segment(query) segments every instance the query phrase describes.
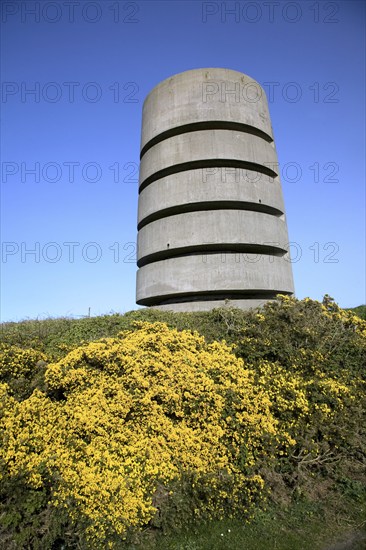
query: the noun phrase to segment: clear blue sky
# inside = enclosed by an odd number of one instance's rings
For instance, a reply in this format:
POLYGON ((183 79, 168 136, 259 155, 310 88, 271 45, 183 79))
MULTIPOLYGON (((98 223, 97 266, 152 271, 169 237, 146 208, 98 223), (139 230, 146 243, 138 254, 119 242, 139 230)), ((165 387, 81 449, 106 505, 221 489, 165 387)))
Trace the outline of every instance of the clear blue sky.
POLYGON ((157 83, 175 73, 199 67, 225 67, 241 71, 256 79, 266 89, 280 165, 291 247, 296 295, 320 300, 327 292, 344 308, 365 303, 365 9, 363 1, 232 2, 168 1, 43 2, 2 0, 2 144, 2 194, 1 321, 50 316, 86 315, 90 306, 92 315, 135 309, 137 185, 142 104, 145 96, 157 83))

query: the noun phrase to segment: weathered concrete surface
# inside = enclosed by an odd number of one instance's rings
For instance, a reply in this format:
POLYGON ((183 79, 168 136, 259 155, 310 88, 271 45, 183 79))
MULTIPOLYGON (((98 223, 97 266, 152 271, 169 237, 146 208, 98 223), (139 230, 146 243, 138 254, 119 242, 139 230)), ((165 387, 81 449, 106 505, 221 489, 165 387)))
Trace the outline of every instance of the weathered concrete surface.
POLYGON ((284 212, 284 207, 280 182, 278 177, 273 179, 262 173, 236 168, 222 167, 197 169, 178 173, 154 181, 143 190, 139 196, 138 219, 139 224, 156 213, 184 205, 191 205, 204 204, 216 202, 221 203, 225 202, 227 206, 231 202, 235 208, 235 203, 250 203, 248 207, 254 208, 256 205, 276 209, 279 215, 284 212))
MULTIPOLYGON (((275 216, 258 212, 239 210, 209 210, 169 216, 152 222, 142 228, 138 234, 137 255, 138 263, 147 256, 162 251, 168 251, 170 255, 174 253, 181 253, 180 249, 204 245, 206 250, 210 249, 211 245, 225 245, 225 249, 230 249, 230 245, 262 245, 278 248, 280 252, 287 249, 287 229, 284 220, 275 216)), ((190 265, 190 260, 186 257, 186 262, 190 265)), ((183 251, 189 254, 189 249, 183 251)))
POLYGON ((154 88, 145 99, 143 107, 143 122, 141 140, 141 150, 152 139, 167 130, 187 124, 205 121, 225 121, 246 124, 257 128, 272 137, 272 130, 265 92, 257 82, 245 74, 228 69, 207 68, 209 69, 196 69, 175 75, 163 81, 154 88))
POLYGON ((278 169, 276 152, 272 144, 257 136, 229 130, 200 130, 174 136, 155 145, 145 153, 141 160, 140 167, 140 188, 145 185, 146 181, 160 171, 169 169, 180 164, 204 162, 210 160, 220 160, 229 159, 233 162, 251 163, 271 170, 277 175, 278 169))
POLYGON ((229 303, 243 308, 255 307, 279 293, 293 293, 292 268, 286 251, 288 239, 278 164, 266 97, 260 85, 246 75, 226 69, 197 69, 173 76, 156 86, 144 101, 141 146, 138 252, 137 303, 181 311, 207 309, 229 303))
POLYGON ((159 297, 159 301, 166 301, 171 295, 184 297, 187 301, 190 294, 210 293, 210 297, 225 300, 225 293, 233 299, 265 299, 265 295, 280 293, 292 293, 293 289, 292 275, 288 268, 288 258, 266 255, 231 253, 221 254, 201 254, 177 257, 159 261, 148 264, 139 269, 137 276, 137 293, 140 298, 138 302, 141 305, 149 305, 154 297, 159 297))

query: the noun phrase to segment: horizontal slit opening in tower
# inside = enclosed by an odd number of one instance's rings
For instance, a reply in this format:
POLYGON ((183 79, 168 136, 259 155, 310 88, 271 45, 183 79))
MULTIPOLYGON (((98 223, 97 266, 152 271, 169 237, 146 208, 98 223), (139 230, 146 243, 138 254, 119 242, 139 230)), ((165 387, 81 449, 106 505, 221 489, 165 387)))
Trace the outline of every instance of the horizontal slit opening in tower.
POLYGON ((232 254, 243 253, 270 255, 280 257, 284 256, 287 252, 287 250, 278 246, 244 243, 211 243, 175 248, 169 248, 149 254, 138 259, 137 264, 139 268, 154 262, 173 258, 196 255, 204 255, 222 253, 232 254))
POLYGON ((275 299, 278 294, 291 295, 292 293, 287 291, 254 289, 255 290, 219 290, 179 293, 150 297, 141 299, 137 302, 139 305, 152 306, 158 306, 190 302, 206 301, 238 300, 242 299, 255 300, 268 300, 275 299))
POLYGON ((262 203, 258 203, 242 201, 234 201, 224 200, 222 201, 204 201, 177 205, 156 211, 142 219, 138 224, 137 229, 139 230, 148 224, 154 221, 171 216, 192 212, 219 210, 239 210, 260 212, 278 217, 282 217, 283 213, 281 210, 262 203))
POLYGON ((160 170, 152 174, 142 181, 139 188, 139 193, 154 181, 173 174, 195 169, 228 167, 245 169, 258 172, 266 175, 272 178, 276 178, 278 174, 268 167, 257 163, 235 159, 208 159, 192 161, 173 165, 160 170))
POLYGON ((141 150, 140 160, 148 150, 155 145, 165 140, 178 135, 191 132, 205 130, 226 130, 237 131, 257 136, 269 143, 273 143, 273 138, 265 132, 253 126, 243 123, 228 121, 215 120, 211 121, 202 121, 178 126, 169 129, 159 134, 148 141, 141 150))

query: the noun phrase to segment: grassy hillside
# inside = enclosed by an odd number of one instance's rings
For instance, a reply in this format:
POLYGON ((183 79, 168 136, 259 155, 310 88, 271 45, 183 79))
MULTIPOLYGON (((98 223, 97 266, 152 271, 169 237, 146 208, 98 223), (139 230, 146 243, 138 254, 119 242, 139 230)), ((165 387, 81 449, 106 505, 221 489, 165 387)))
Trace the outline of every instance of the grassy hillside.
POLYGON ((348 548, 362 548, 365 540, 366 477, 365 382, 366 348, 366 323, 361 319, 365 306, 344 312, 327 295, 322 303, 283 297, 258 311, 246 312, 229 308, 197 313, 171 313, 148 309, 91 318, 32 320, 1 325, 0 362, 0 406, 3 420, 0 453, 1 496, 0 507, 0 546, 6 548, 159 548, 163 550, 328 549, 337 538, 348 537, 348 548))
MULTIPOLYGON (((169 326, 181 330, 185 329, 196 330, 209 341, 225 339, 230 342, 235 342, 236 335, 246 321, 253 318, 253 314, 241 310, 225 309, 218 309, 208 312, 182 313, 174 313, 147 308, 132 311, 122 314, 115 314, 77 319, 69 318, 50 318, 43 320, 27 320, 0 324, 0 342, 38 349, 48 354, 52 357, 59 357, 63 355, 63 346, 76 346, 85 341, 93 341, 105 337, 112 337, 117 335, 120 331, 132 328, 135 321, 164 322, 169 326)), ((362 319, 366 320, 366 304, 346 310, 362 319)))

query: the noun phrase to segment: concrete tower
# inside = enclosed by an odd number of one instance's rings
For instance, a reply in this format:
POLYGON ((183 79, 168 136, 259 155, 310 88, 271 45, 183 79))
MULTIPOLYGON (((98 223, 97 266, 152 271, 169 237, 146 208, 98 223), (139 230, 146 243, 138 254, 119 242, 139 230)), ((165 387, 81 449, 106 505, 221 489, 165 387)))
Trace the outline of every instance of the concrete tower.
POLYGON ((205 310, 228 304, 242 308, 256 307, 279 293, 292 294, 294 290, 291 264, 287 253, 288 237, 277 158, 265 93, 258 83, 243 73, 227 69, 209 68, 188 71, 174 76, 158 84, 146 98, 143 108, 138 216, 137 304, 181 311, 205 310))

